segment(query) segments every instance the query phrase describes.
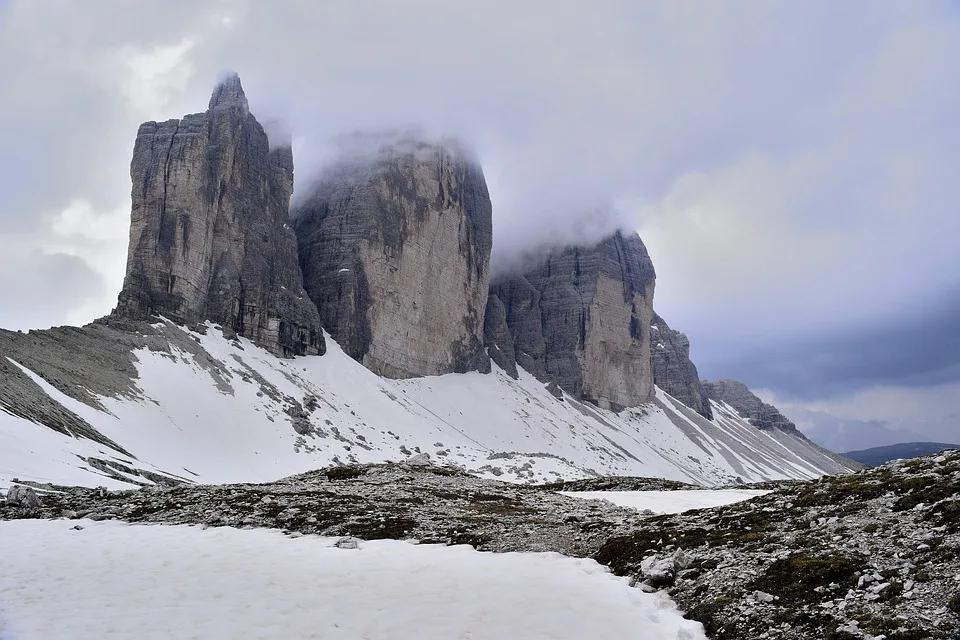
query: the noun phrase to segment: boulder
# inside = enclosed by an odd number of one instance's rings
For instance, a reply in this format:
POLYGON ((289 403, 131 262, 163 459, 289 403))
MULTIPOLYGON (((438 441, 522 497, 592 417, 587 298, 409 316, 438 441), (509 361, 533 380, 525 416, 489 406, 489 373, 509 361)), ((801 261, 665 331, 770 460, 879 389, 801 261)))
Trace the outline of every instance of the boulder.
POLYGON ((10 487, 6 496, 6 502, 10 505, 30 509, 40 508, 41 504, 40 500, 33 488, 22 485, 14 485, 10 487))

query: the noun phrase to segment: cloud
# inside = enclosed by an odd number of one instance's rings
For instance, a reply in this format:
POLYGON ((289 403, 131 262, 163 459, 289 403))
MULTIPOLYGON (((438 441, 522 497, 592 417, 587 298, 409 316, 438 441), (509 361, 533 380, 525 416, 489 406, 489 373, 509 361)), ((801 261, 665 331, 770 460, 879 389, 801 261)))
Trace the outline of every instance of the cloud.
POLYGON ((914 442, 930 440, 930 436, 907 429, 889 428, 885 422, 877 420, 860 420, 838 417, 823 411, 815 411, 800 407, 791 407, 783 411, 805 435, 815 442, 835 452, 853 451, 905 442, 914 442))
POLYGON ((71 312, 80 308, 89 300, 103 294, 103 284, 96 272, 92 271, 82 259, 60 253, 47 254, 37 250, 23 250, 10 246, 0 242, 0 289, 4 300, 16 300, 18 304, 3 304, 0 308, 0 327, 12 330, 25 330, 33 328, 45 328, 52 325, 65 323, 71 312))
POLYGON ((960 441, 960 411, 956 399, 960 393, 960 383, 954 382, 921 388, 887 385, 873 387, 840 397, 813 402, 797 403, 767 391, 760 392, 766 401, 773 403, 813 440, 834 451, 848 451, 903 442, 928 441, 954 443, 960 441))
POLYGON ((882 317, 843 331, 808 334, 793 340, 757 344, 748 342, 738 344, 739 353, 731 358, 725 349, 707 352, 715 356, 700 359, 700 368, 706 378, 715 376, 720 370, 753 386, 767 388, 780 395, 796 400, 809 401, 847 396, 860 390, 891 386, 906 387, 925 387, 949 383, 960 383, 960 342, 957 338, 960 321, 960 289, 947 294, 938 302, 898 312, 891 317, 882 317))

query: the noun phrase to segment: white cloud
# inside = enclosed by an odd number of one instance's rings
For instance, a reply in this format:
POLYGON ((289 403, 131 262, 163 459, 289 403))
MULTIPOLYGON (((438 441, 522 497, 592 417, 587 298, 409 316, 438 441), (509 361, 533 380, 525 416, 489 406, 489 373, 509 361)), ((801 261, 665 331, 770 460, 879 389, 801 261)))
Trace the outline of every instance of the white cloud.
POLYGON ((116 54, 123 62, 128 72, 121 85, 120 90, 122 96, 136 116, 145 119, 152 119, 167 107, 175 95, 182 95, 193 77, 195 70, 187 57, 195 42, 189 39, 185 39, 175 44, 155 46, 145 51, 134 45, 130 45, 116 54))
POLYGON ((835 450, 851 450, 901 442, 924 440, 951 443, 960 443, 960 406, 956 403, 960 393, 960 383, 948 383, 929 387, 877 386, 853 393, 814 402, 796 402, 765 389, 755 392, 765 401, 771 403, 796 422, 799 428, 816 440, 835 450))

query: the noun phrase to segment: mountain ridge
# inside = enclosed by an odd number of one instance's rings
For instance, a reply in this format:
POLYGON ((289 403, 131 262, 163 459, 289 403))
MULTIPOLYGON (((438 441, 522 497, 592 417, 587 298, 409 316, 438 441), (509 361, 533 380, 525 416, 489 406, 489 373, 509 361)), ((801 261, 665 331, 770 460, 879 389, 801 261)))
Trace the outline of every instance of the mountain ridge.
POLYGON ((960 449, 960 445, 956 444, 933 442, 906 442, 845 452, 840 455, 870 467, 878 466, 899 459, 909 459, 922 456, 938 454, 944 451, 954 449, 960 449))
POLYGON ((26 333, 0 332, 0 475, 83 483, 109 480, 122 486, 166 482, 267 480, 329 464, 371 463, 426 452, 478 475, 528 482, 614 475, 651 475, 708 485, 843 473, 859 466, 813 444, 788 423, 761 423, 749 410, 759 400, 741 385, 701 383, 689 355, 689 341, 653 312, 656 271, 639 234, 618 231, 592 245, 547 250, 522 273, 491 283, 492 206, 481 166, 458 142, 403 136, 356 136, 287 217, 293 184, 292 150, 272 144, 250 110, 238 76, 231 75, 215 87, 206 112, 140 127, 131 163, 132 207, 127 272, 114 314, 81 328, 64 327, 26 333), (650 353, 655 332, 659 353, 650 353))

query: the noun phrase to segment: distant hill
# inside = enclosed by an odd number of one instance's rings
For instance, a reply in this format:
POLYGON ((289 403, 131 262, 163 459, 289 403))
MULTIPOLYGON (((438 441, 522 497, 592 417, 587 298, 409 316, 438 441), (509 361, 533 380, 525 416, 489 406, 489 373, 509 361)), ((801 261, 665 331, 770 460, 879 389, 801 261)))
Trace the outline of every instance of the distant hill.
POLYGON ((868 466, 876 466, 895 459, 907 459, 937 453, 949 449, 960 449, 960 445, 934 442, 908 442, 871 448, 862 450, 846 452, 841 455, 868 466))

